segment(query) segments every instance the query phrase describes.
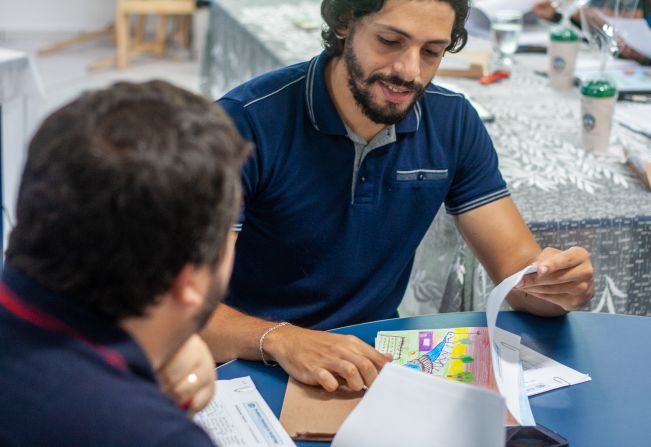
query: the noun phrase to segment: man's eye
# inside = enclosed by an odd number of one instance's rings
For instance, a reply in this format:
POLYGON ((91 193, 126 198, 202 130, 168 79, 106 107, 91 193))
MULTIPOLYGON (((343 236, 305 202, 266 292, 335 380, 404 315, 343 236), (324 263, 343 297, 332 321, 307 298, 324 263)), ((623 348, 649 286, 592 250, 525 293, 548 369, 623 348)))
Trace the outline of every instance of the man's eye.
POLYGON ((433 57, 439 57, 441 54, 441 52, 436 50, 424 49, 424 53, 428 56, 433 57))
POLYGON ((378 37, 378 39, 383 45, 390 46, 395 46, 399 45, 399 42, 397 41, 386 39, 382 37, 378 37))

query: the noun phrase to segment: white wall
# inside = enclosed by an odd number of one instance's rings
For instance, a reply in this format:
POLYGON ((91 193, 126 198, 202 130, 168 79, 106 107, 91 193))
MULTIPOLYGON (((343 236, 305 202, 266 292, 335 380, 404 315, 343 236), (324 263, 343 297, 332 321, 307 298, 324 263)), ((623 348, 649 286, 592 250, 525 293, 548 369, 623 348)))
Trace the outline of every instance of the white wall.
POLYGON ((0 31, 60 31, 71 32, 96 30, 104 27, 113 21, 115 10, 115 0, 0 0, 0 31))

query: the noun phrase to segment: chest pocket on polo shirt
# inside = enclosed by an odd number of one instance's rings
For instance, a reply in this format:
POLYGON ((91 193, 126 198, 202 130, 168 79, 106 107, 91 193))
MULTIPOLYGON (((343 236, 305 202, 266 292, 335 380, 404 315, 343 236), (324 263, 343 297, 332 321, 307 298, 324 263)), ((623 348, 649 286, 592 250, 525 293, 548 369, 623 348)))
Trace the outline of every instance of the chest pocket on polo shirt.
POLYGON ((395 172, 395 176, 392 183, 396 186, 410 187, 417 188, 439 185, 443 181, 447 180, 448 176, 448 169, 414 169, 412 170, 398 170, 395 172))

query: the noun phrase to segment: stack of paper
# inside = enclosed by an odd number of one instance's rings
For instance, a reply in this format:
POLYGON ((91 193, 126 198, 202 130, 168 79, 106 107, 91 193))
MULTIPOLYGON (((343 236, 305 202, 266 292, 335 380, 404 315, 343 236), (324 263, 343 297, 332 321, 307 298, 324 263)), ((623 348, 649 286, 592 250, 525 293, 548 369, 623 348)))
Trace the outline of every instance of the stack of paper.
POLYGON ((195 416, 195 422, 202 427, 219 447, 296 447, 289 436, 257 390, 251 378, 249 376, 230 380, 217 380, 215 394, 207 407, 195 416))
POLYGON ((525 275, 536 271, 536 267, 528 267, 505 280, 494 289, 487 301, 487 328, 468 327, 431 330, 397 331, 378 332, 374 346, 381 352, 390 353, 394 356, 394 363, 429 374, 460 382, 464 382, 499 391, 504 398, 510 415, 506 422, 509 425, 535 425, 525 391, 523 374, 520 362, 520 337, 496 327, 497 314, 501 304, 508 293, 525 275))
POLYGON ((391 353, 394 357, 394 363, 405 367, 450 380, 467 383, 499 391, 504 398, 510 414, 506 424, 535 425, 527 397, 554 389, 591 380, 588 375, 578 372, 520 344, 520 337, 496 327, 497 314, 505 297, 524 275, 536 272, 536 267, 530 266, 501 282, 488 297, 486 314, 488 327, 467 327, 440 329, 400 331, 384 331, 377 334, 375 346, 380 352, 391 353))
POLYGON ((510 413, 503 424, 510 425, 535 425, 525 391, 519 354, 520 337, 495 327, 493 338, 499 347, 496 359, 492 359, 491 341, 488 328, 482 327, 459 327, 455 328, 402 331, 384 331, 377 334, 375 348, 384 353, 391 353, 394 357, 394 364, 451 381, 475 385, 482 388, 501 392, 506 401, 510 413))

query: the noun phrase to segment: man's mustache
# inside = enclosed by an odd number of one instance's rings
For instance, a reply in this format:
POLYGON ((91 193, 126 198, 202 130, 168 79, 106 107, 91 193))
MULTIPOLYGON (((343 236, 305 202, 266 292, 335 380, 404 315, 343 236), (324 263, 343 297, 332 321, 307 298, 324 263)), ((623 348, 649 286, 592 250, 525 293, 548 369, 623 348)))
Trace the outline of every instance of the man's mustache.
POLYGON ((370 76, 365 82, 368 86, 376 82, 381 81, 395 85, 403 87, 413 92, 419 92, 423 90, 423 85, 414 81, 406 81, 402 79, 397 76, 391 76, 377 73, 370 76))

